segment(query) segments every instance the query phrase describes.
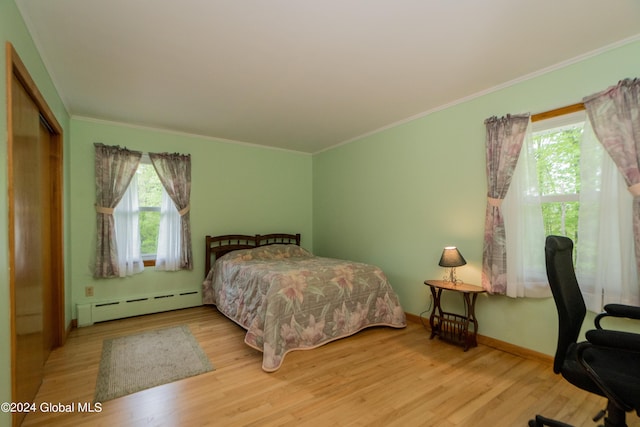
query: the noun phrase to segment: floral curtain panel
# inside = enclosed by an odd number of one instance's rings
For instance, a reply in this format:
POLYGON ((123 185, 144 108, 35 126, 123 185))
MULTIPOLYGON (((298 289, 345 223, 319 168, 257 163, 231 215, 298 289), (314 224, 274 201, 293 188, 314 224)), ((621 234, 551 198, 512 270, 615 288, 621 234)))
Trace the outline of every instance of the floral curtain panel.
POLYGON ((140 161, 142 153, 117 146, 106 146, 100 143, 95 143, 95 173, 96 195, 97 244, 94 271, 94 277, 101 278, 118 277, 120 273, 114 220, 114 209, 121 200, 133 177, 140 161))
POLYGON ((584 103, 596 136, 614 161, 625 180, 629 191, 633 197, 633 226, 636 264, 640 271, 640 78, 622 80, 615 86, 611 87, 604 91, 585 98, 584 103))
POLYGON ((180 217, 180 252, 178 260, 173 260, 158 252, 158 259, 156 260, 157 268, 166 270, 181 269, 193 270, 192 257, 190 219, 191 162, 190 155, 184 155, 176 153, 149 153, 150 159, 168 195, 174 203, 180 217))
POLYGON ((483 252, 482 287, 491 293, 506 294, 507 281, 506 266, 507 262, 506 249, 506 237, 503 217, 501 211, 501 203, 507 193, 519 156, 529 121, 530 114, 508 115, 502 118, 492 117, 485 121, 486 129, 486 167, 488 186, 488 200, 486 210, 483 252))

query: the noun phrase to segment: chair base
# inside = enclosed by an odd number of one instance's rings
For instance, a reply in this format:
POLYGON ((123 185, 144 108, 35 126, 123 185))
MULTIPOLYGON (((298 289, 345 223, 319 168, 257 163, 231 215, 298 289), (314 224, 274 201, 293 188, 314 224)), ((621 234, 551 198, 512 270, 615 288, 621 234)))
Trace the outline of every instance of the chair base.
POLYGON ((528 424, 531 427, 574 427, 562 422, 546 418, 540 415, 536 415, 535 420, 530 420, 528 424))
MULTIPOLYGON (((604 410, 599 413, 593 418, 593 422, 597 422, 604 417, 604 424, 599 427, 628 427, 626 423, 626 413, 611 402, 608 402, 606 410, 604 410)), ((570 425, 556 420, 543 417, 540 415, 536 415, 536 418, 528 423, 529 427, 574 427, 570 425)))

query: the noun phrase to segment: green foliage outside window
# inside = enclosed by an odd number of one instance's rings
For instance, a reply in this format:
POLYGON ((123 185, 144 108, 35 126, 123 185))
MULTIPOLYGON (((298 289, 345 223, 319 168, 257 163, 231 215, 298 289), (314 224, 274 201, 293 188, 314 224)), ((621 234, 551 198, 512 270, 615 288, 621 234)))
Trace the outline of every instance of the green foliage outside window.
POLYGON ((533 140, 537 165, 539 188, 542 200, 543 217, 546 235, 554 234, 571 237, 577 245, 578 239, 578 220, 580 181, 580 142, 582 135, 583 123, 569 127, 538 132, 533 135, 533 140))
POLYGON ((160 210, 162 194, 162 185, 152 165, 151 164, 141 163, 137 171, 138 177, 138 194, 140 211, 139 216, 139 222, 141 241, 141 253, 144 255, 155 254, 157 249, 157 243, 160 219, 160 210))
POLYGON ((578 231, 578 218, 579 202, 552 202, 552 203, 542 203, 542 211, 545 229, 545 235, 562 235, 570 238, 577 243, 578 231))

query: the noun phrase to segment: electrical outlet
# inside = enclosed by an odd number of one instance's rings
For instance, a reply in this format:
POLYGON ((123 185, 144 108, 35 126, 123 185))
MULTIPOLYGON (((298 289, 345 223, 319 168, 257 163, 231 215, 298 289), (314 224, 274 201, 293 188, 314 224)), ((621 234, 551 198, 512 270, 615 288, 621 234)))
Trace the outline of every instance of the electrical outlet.
POLYGON ((94 296, 94 287, 92 286, 86 286, 85 289, 85 296, 90 297, 94 296))

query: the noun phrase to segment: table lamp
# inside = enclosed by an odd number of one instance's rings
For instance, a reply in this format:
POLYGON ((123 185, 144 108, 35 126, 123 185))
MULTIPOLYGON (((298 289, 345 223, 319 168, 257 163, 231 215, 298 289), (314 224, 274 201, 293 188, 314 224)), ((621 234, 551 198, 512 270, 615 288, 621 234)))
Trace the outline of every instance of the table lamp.
POLYGON ((455 268, 466 264, 466 261, 461 254, 458 249, 454 246, 449 246, 444 248, 441 258, 439 262, 439 265, 446 268, 450 268, 449 281, 453 283, 457 283, 455 268))

